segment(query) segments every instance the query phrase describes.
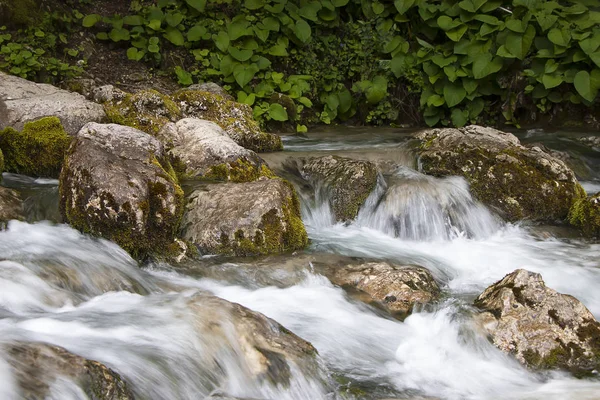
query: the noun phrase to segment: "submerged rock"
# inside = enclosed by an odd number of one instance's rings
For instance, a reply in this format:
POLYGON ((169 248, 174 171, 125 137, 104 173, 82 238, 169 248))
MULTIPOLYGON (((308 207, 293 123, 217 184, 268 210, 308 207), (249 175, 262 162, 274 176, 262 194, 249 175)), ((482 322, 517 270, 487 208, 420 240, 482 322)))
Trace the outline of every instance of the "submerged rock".
POLYGON ((573 173, 562 161, 546 153, 537 147, 529 148, 522 146, 516 136, 490 128, 475 126, 460 128, 435 129, 422 132, 417 136, 421 141, 419 154, 424 172, 435 176, 462 175, 467 179, 475 196, 480 200, 497 211, 510 221, 525 219, 544 221, 553 221, 566 219, 572 204, 584 194, 573 173))
POLYGON ((47 399, 50 394, 51 387, 55 384, 57 379, 64 379, 78 386, 90 399, 99 400, 131 400, 135 398, 127 384, 120 375, 103 364, 96 361, 89 360, 74 354, 60 347, 42 343, 30 343, 21 342, 4 346, 8 361, 14 372, 16 382, 21 391, 22 399, 47 399))
POLYGON ((392 313, 404 316, 410 313, 415 305, 428 303, 437 299, 440 293, 440 289, 431 273, 427 269, 417 266, 397 266, 384 262, 369 262, 361 264, 351 265, 329 269, 326 274, 333 283, 343 287, 350 287, 368 295, 369 300, 377 303, 392 313))
POLYGON ((369 161, 357 160, 336 156, 326 156, 308 160, 302 169, 303 176, 316 186, 318 190, 324 190, 328 197, 333 213, 338 221, 344 221, 353 220, 358 214, 359 209, 376 186, 377 180, 377 169, 374 163, 369 161))
POLYGON ((572 207, 569 214, 569 223, 580 228, 584 235, 590 237, 600 237, 600 192, 588 197, 584 197, 577 200, 572 207))
POLYGON ((57 117, 45 117, 38 120, 26 122, 20 132, 11 127, 6 128, 0 132, 0 147, 4 155, 4 162, 6 171, 31 176, 58 177, 60 173, 66 152, 72 139, 65 130, 57 117))
POLYGON ((5 227, 7 222, 11 220, 19 220, 24 219, 23 208, 23 204, 21 199, 19 195, 16 191, 4 187, 0 187, 0 227, 5 227))
POLYGON ((559 293, 547 287, 539 274, 520 269, 506 275, 503 279, 489 287, 475 300, 475 305, 485 311, 478 318, 496 346, 507 353, 514 354, 519 361, 533 368, 560 368, 569 370, 579 375, 594 372, 600 365, 600 325, 586 307, 574 297, 559 293))
POLYGON ((193 118, 186 118, 174 123, 167 123, 157 136, 164 143, 176 171, 184 177, 189 178, 199 178, 238 182, 247 182, 255 180, 262 176, 274 176, 265 163, 256 153, 241 146, 234 142, 219 126, 212 122, 193 118))
POLYGON ((291 185, 279 179, 263 179, 254 182, 238 183, 214 184, 193 192, 189 199, 183 219, 182 226, 184 239, 194 244, 204 253, 214 253, 231 254, 244 256, 248 255, 277 253, 304 248, 307 244, 307 233, 300 217, 299 202, 295 191, 291 185))
POLYGON ((319 367, 317 361, 317 351, 310 343, 299 337, 275 321, 238 304, 229 302, 214 296, 199 294, 191 298, 189 305, 192 311, 197 332, 204 338, 213 338, 211 345, 206 347, 203 356, 217 365, 224 352, 234 350, 236 354, 236 359, 242 360, 246 371, 257 381, 267 381, 275 385, 289 386, 294 370, 306 377, 319 377, 319 367))
POLYGON ((158 140, 139 130, 114 124, 107 125, 91 123, 82 128, 70 148, 60 178, 60 208, 64 219, 76 229, 112 240, 135 256, 143 256, 149 254, 168 255, 180 247, 174 242, 183 210, 183 192, 178 184, 172 168, 165 156, 164 148, 158 140))
POLYGON ((53 116, 58 117, 68 135, 75 135, 87 122, 100 122, 107 118, 102 106, 87 100, 83 95, 62 90, 47 84, 39 84, 14 76, 0 72, 0 130, 10 127, 20 131, 26 122, 36 120, 42 117, 53 116))

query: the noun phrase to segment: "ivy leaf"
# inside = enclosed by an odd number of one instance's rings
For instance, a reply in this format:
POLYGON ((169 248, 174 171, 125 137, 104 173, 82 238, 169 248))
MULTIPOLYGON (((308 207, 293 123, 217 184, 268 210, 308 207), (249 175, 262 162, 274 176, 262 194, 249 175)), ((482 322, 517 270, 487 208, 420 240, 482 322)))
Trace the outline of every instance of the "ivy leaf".
POLYGON ((373 80, 372 84, 368 87, 366 91, 366 95, 367 101, 371 104, 376 104, 380 102, 387 94, 387 88, 388 82, 386 78, 382 76, 376 76, 373 80))
POLYGON ((544 74, 542 78, 542 82, 544 86, 546 89, 550 89, 559 86, 562 82, 563 84, 563 79, 561 76, 546 74, 544 74))
POLYGON ((264 0, 245 0, 245 2, 244 4, 247 9, 252 10, 256 10, 261 8, 264 6, 265 2, 264 0))
POLYGON ((488 54, 480 54, 476 59, 473 64, 472 69, 474 79, 481 79, 487 76, 497 72, 501 69, 503 65, 503 61, 500 57, 496 57, 492 58, 492 56, 488 54))
POLYGON ((122 28, 119 29, 113 28, 108 35, 110 39, 114 41, 114 42, 125 41, 129 41, 130 39, 130 34, 128 29, 122 28))
POLYGON ((252 80, 259 69, 255 64, 248 65, 238 64, 233 68, 233 73, 235 80, 242 89, 252 80))
POLYGON ((181 13, 170 13, 166 15, 165 20, 170 27, 175 27, 179 25, 182 21, 184 17, 181 13))
MULTIPOLYGON (((583 70, 578 72, 575 76, 574 80, 574 84, 575 88, 581 97, 590 103, 594 101, 598 93, 599 88, 597 83, 595 86, 590 75, 587 71, 583 70)), ((600 75, 599 73, 595 75, 600 75)))
POLYGON ((205 8, 206 2, 206 0, 186 0, 186 3, 191 7, 197 10, 198 11, 203 12, 205 8))
POLYGON ((214 38, 214 42, 218 49, 223 52, 226 52, 229 46, 230 40, 228 34, 224 31, 220 31, 214 38))
POLYGON ((461 127, 465 126, 468 120, 469 112, 466 110, 462 110, 458 108, 456 108, 452 110, 451 117, 452 122, 455 127, 461 127))
POLYGON ((305 20, 301 19, 296 22, 294 32, 297 38, 304 43, 306 43, 310 40, 311 36, 311 29, 309 25, 305 20))
POLYGON ((207 33, 207 29, 203 26, 198 25, 194 25, 187 33, 187 38, 189 39, 187 40, 192 42, 201 40, 203 36, 207 33))
POLYGON ((172 43, 177 46, 183 46, 185 43, 185 39, 182 33, 178 29, 171 27, 167 27, 166 30, 164 37, 172 43))
POLYGON ((506 40, 505 46, 508 51, 516 57, 522 61, 527 55, 530 49, 532 44, 535 37, 536 32, 534 27, 530 25, 527 29, 523 34, 511 32, 507 35, 506 40))
POLYGON ((487 0, 463 0, 458 4, 460 8, 471 13, 475 13, 476 12, 481 8, 481 6, 487 2, 487 0))
POLYGON ((437 22, 440 28, 445 31, 449 31, 458 27, 463 24, 458 20, 453 19, 450 17, 445 15, 438 17, 437 22))
POLYGON ((227 27, 227 32, 230 40, 233 41, 243 36, 252 35, 253 32, 249 25, 248 21, 244 20, 239 20, 236 22, 229 23, 227 27))
POLYGON ((553 43, 560 46, 567 47, 569 44, 571 36, 568 30, 564 28, 560 29, 554 28, 549 31, 548 35, 548 39, 553 43))
POLYGON ((269 106, 268 112, 268 116, 273 120, 278 121, 284 122, 282 121, 286 121, 289 119, 288 114, 285 108, 281 105, 277 103, 274 103, 269 106))
POLYGON ((123 18, 123 22, 125 25, 136 26, 141 26, 145 23, 142 17, 138 15, 128 15, 123 18))
POLYGON ((444 98, 448 107, 451 108, 457 105, 463 101, 466 96, 466 91, 461 83, 455 83, 447 82, 444 86, 443 91, 444 98))
POLYGON ((86 16, 85 16, 82 22, 83 27, 88 28, 90 28, 94 26, 94 25, 102 20, 101 16, 97 14, 91 14, 86 16))
POLYGON ((416 0, 395 0, 394 3, 396 9, 400 15, 404 14, 414 5, 415 1, 416 0))
POLYGON ((435 94, 427 98, 427 105, 429 106, 440 107, 445 104, 445 101, 443 97, 437 94, 435 94))
POLYGON ((253 50, 238 49, 232 46, 231 45, 228 49, 229 54, 235 59, 242 62, 249 60, 252 56, 253 54, 253 50))

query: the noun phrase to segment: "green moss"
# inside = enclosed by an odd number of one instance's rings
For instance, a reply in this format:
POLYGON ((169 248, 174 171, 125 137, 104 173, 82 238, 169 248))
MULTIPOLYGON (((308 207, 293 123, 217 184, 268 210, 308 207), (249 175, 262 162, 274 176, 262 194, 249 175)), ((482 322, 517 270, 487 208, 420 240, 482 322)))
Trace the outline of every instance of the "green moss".
POLYGON ((19 26, 30 26, 40 22, 42 17, 42 14, 40 4, 34 0, 0 0, 0 25, 19 26))
POLYGON ((589 237, 596 237, 600 236, 600 200, 597 195, 590 198, 583 197, 576 200, 570 210, 569 215, 569 223, 574 226, 581 228, 583 234, 589 237))
POLYGON ((258 166, 254 163, 244 158, 240 158, 233 162, 220 164, 212 167, 210 169, 202 178, 207 180, 226 181, 237 182, 237 183, 254 181, 262 177, 272 178, 276 177, 271 170, 264 164, 258 166))
POLYGON ((104 104, 104 108, 108 118, 109 122, 132 127, 143 131, 152 135, 156 135, 165 124, 171 121, 175 121, 180 117, 181 113, 176 103, 168 96, 153 90, 147 90, 132 94, 126 95, 124 99, 111 101, 104 104))
MULTIPOLYGON (((3 171, 4 173, 5 168, 5 164, 4 157, 2 150, 0 148, 0 177, 3 171)), ((1 136, 1 132, 0 134, 1 136)))
POLYGON ((58 177, 61 169, 66 152, 71 141, 71 137, 66 133, 59 119, 55 117, 45 117, 38 120, 25 123, 23 130, 19 132, 9 127, 0 132, 0 147, 3 152, 6 171, 34 176, 58 177))

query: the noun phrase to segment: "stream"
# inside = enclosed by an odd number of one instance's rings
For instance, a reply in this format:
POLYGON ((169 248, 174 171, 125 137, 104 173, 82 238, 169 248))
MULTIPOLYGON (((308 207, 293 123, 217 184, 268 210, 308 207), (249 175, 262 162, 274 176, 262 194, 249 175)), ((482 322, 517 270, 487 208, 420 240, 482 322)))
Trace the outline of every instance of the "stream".
MULTIPOLYGON (((58 181, 4 174, 3 185, 19 190, 25 200, 27 222, 11 221, 0 237, 0 342, 39 341, 61 346, 83 357, 99 361, 121 373, 139 399, 202 399, 218 392, 249 399, 600 399, 600 379, 577 379, 564 371, 532 372, 493 346, 472 321, 474 298, 488 286, 518 268, 541 273, 548 287, 577 297, 600 319, 600 244, 580 239, 577 232, 568 227, 505 223, 471 196, 466 180, 459 177, 435 178, 420 174, 408 131, 400 129, 337 128, 300 136, 284 137, 285 152, 262 155, 273 170, 298 186, 303 216, 311 243, 307 251, 270 257, 224 258, 209 256, 177 266, 158 264, 139 265, 114 243, 86 236, 58 222, 58 181), (201 290, 265 314, 315 346, 325 375, 305 376, 294 370, 289 387, 253 382, 234 350, 219 355, 219 369, 204 360, 214 338, 198 335, 186 309, 186 300, 201 290), (340 288, 319 273, 319 265, 334 265, 350 259, 385 260, 403 265, 417 264, 430 270, 444 292, 439 302, 418 308, 402 322, 340 288), (325 190, 311 188, 300 179, 297 166, 300 158, 331 154, 376 161, 381 171, 377 186, 352 224, 334 223, 325 190)), ((600 152, 584 146, 574 139, 583 133, 530 131, 517 133, 524 143, 536 143, 568 153, 575 161, 575 170, 588 193, 600 190, 600 152)), ((0 352, 0 399, 20 399, 11 369, 0 352)), ((51 399, 86 399, 72 382, 58 381, 51 387, 51 399)))

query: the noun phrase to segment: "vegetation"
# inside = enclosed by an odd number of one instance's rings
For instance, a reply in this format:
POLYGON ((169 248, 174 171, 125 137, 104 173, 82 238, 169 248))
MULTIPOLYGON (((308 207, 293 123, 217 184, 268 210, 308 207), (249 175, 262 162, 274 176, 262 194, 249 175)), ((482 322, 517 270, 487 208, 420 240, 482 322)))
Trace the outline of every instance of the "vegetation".
MULTIPOLYGON (((208 81, 220 83, 240 101, 252 107, 255 117, 264 125, 291 124, 302 133, 308 124, 346 121, 373 124, 425 121, 429 126, 448 125, 518 123, 524 114, 548 114, 558 105, 593 106, 600 88, 600 0, 396 0, 392 3, 373 0, 132 0, 129 15, 74 14, 62 18, 62 25, 69 30, 73 20, 78 20, 100 40, 122 46, 130 59, 161 67, 167 51, 177 51, 181 58, 173 70, 174 78, 183 86, 208 81)), ((13 37, 1 39, 4 62, 0 68, 31 78, 39 78, 38 52, 25 49, 36 43, 37 28, 21 31, 18 41, 13 37)), ((67 75, 76 71, 58 68, 54 75, 67 75)), ((75 54, 76 48, 66 54, 75 54)))

